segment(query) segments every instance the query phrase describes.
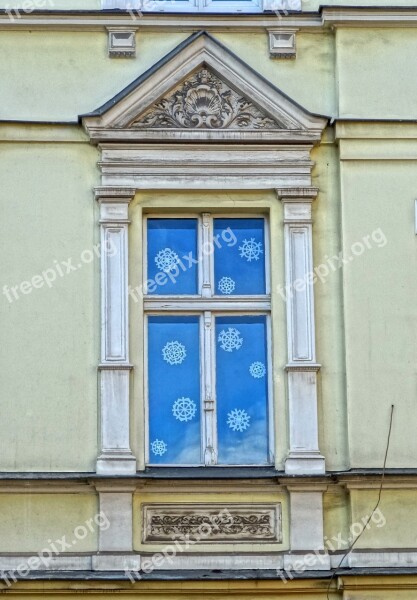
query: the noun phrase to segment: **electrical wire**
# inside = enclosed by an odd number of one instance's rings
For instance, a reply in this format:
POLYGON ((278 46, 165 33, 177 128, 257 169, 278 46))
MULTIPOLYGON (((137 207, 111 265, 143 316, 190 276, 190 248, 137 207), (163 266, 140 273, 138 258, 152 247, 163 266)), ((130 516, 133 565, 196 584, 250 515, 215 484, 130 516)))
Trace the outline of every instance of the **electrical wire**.
POLYGON ((365 524, 362 530, 346 551, 334 572, 332 574, 327 590, 326 596, 327 600, 331 600, 329 595, 331 586, 339 571, 343 562, 351 552, 356 544, 358 542, 368 525, 379 506, 381 499, 383 488, 385 476, 386 466, 390 442, 392 427, 393 419, 394 405, 391 405, 390 421, 388 434, 383 466, 381 480, 379 488, 379 492, 377 502, 375 506, 365 524))

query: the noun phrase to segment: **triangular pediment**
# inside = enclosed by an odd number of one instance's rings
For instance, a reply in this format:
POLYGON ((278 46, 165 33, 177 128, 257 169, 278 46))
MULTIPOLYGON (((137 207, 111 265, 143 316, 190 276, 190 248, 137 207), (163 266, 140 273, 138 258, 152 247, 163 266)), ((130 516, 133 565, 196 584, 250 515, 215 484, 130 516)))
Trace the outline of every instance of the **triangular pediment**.
POLYGON ((298 105, 207 33, 202 32, 192 36, 114 98, 99 109, 83 117, 83 123, 93 141, 131 141, 163 140, 192 141, 216 140, 224 142, 305 141, 313 142, 318 140, 327 122, 327 118, 313 115, 298 105))
POLYGON ((151 128, 218 129, 280 129, 285 128, 285 124, 273 118, 265 112, 261 110, 252 102, 234 90, 212 72, 207 66, 203 65, 197 72, 192 75, 135 119, 129 126, 135 128, 151 128))

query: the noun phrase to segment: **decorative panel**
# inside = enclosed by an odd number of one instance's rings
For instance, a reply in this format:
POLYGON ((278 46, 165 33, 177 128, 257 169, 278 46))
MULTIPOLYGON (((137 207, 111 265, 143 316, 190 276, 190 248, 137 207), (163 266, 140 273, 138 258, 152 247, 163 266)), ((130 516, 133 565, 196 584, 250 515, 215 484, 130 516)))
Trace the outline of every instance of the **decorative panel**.
POLYGON ((257 505, 230 504, 226 506, 218 504, 194 505, 181 505, 177 504, 159 505, 144 505, 143 512, 143 539, 144 543, 163 542, 171 542, 175 539, 180 539, 184 536, 189 536, 193 543, 200 544, 214 543, 265 542, 281 542, 281 503, 257 505))

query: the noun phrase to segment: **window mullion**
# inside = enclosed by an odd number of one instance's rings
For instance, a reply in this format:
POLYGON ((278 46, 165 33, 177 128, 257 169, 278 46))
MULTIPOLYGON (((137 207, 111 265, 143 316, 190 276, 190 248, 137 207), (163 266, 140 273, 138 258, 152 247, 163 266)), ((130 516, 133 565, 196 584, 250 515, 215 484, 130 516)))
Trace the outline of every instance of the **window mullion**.
POLYGON ((204 311, 203 341, 203 376, 204 380, 203 385, 204 443, 204 465, 208 466, 217 464, 217 442, 216 419, 215 390, 214 346, 214 319, 211 311, 204 311))
POLYGON ((210 213, 203 213, 202 218, 202 245, 200 251, 202 266, 202 273, 203 277, 202 288, 202 297, 212 297, 213 292, 212 275, 212 240, 213 236, 212 225, 212 221, 210 213))

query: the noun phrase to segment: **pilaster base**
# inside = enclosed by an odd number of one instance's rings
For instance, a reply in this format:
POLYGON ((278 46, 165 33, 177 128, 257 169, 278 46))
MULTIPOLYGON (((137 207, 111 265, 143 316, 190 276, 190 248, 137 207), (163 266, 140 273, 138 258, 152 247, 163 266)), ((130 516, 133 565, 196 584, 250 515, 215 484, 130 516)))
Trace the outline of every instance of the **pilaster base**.
POLYGON ((292 475, 302 475, 321 474, 325 474, 325 457, 318 453, 290 453, 285 462, 285 473, 292 475))
POLYGON ((96 465, 96 473, 102 475, 128 475, 135 474, 137 469, 136 460, 135 456, 129 452, 124 453, 103 453, 98 457, 96 465))
POLYGON ((101 553, 92 557, 92 569, 95 571, 123 571, 127 570, 136 572, 140 570, 141 559, 139 555, 131 554, 123 554, 101 553))

